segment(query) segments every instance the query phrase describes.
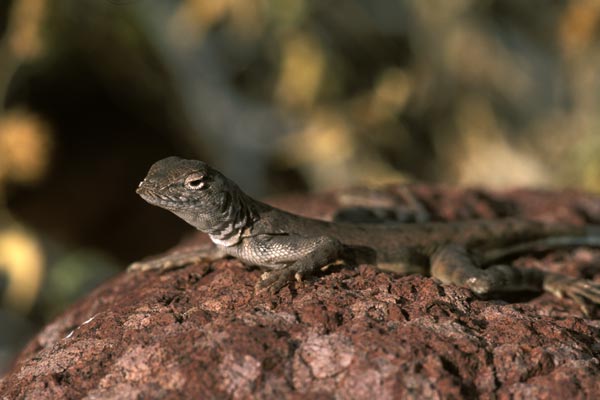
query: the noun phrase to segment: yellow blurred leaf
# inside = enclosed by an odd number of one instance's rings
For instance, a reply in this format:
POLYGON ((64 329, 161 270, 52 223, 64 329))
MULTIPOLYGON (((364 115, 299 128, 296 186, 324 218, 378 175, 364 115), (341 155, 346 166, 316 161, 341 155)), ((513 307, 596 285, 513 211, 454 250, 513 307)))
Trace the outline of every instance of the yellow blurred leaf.
POLYGON ((278 100, 289 106, 304 107, 308 107, 313 104, 320 89, 325 69, 325 56, 317 40, 310 35, 301 33, 291 37, 284 42, 279 76, 276 89, 276 96, 278 100))
POLYGON ((0 268, 6 272, 9 284, 3 296, 2 301, 3 306, 26 313, 30 310, 39 293, 44 271, 44 265, 43 254, 37 239, 17 226, 13 225, 7 229, 0 231, 0 268))
POLYGON ((51 140, 49 127, 45 122, 35 115, 22 110, 14 110, 0 116, 0 155, 0 182, 3 178, 24 183, 36 181, 46 172, 50 158, 51 140))

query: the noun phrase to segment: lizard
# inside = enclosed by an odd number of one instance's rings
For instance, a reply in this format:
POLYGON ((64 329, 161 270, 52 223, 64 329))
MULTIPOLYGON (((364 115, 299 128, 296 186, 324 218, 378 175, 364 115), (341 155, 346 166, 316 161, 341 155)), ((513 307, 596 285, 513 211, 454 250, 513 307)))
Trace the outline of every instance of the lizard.
POLYGON ((244 193, 237 184, 206 163, 172 156, 153 164, 136 191, 146 202, 170 211, 197 229, 208 234, 214 246, 167 255, 153 260, 133 263, 128 271, 157 269, 165 270, 186 265, 204 258, 232 256, 245 263, 266 269, 255 289, 277 292, 291 282, 340 261, 349 264, 371 264, 382 270, 402 274, 418 273, 429 275, 445 284, 452 284, 468 288, 479 296, 505 292, 529 290, 549 292, 560 298, 567 297, 578 303, 587 314, 587 303, 600 304, 600 283, 535 269, 525 269, 497 262, 517 253, 546 246, 585 245, 600 246, 599 229, 593 225, 573 225, 514 218, 387 224, 369 224, 332 222, 302 217, 279 209, 257 200, 244 193))

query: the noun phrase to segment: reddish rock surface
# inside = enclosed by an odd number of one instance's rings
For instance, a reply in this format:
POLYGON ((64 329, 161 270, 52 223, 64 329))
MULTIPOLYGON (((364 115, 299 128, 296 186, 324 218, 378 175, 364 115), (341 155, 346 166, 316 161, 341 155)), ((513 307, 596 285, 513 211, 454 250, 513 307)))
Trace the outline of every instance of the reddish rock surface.
MULTIPOLYGON (((466 289, 442 285, 429 278, 418 276, 399 277, 383 273, 366 264, 355 269, 336 268, 282 290, 278 295, 254 295, 253 288, 261 272, 232 259, 201 263, 162 274, 156 272, 123 274, 102 285, 44 329, 32 340, 0 383, 0 399, 127 398, 313 398, 374 399, 397 398, 574 398, 598 398, 600 394, 600 320, 585 318, 574 303, 547 295, 517 297, 510 300, 480 300, 466 289)), ((600 221, 600 198, 586 194, 521 191, 497 193, 416 186, 411 188, 431 212, 434 219, 455 219, 515 215, 580 223, 600 221)), ((600 279, 600 251, 580 248, 521 257, 514 263, 600 279)), ((338 205, 335 194, 317 197, 280 199, 276 204, 309 215, 328 217, 338 205)), ((402 204, 395 188, 384 190, 385 195, 402 204)), ((198 234, 191 241, 205 241, 198 234)))

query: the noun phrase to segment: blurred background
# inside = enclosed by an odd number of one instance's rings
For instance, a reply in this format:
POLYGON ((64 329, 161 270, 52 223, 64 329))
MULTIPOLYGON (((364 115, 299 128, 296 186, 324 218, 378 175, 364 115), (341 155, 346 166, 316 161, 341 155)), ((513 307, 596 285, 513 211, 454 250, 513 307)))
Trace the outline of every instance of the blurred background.
POLYGON ((596 0, 385 0, 60 0, 4 0, 0 2, 0 376, 27 338, 64 308, 134 260, 170 247, 191 229, 174 217, 139 200, 133 191, 152 162, 169 155, 199 158, 213 164, 256 197, 291 191, 317 191, 353 185, 415 180, 500 188, 510 186, 581 188, 596 191, 600 188, 600 72, 600 3, 596 0))

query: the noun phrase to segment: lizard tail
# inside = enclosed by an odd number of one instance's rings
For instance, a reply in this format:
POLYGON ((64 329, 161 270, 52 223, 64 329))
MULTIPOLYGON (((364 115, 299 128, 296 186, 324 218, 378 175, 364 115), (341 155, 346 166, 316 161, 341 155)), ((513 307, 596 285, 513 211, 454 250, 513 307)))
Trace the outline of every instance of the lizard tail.
POLYGON ((572 235, 548 237, 508 246, 498 249, 491 249, 483 252, 481 260, 483 265, 490 265, 508 258, 513 258, 520 255, 531 252, 543 252, 558 248, 583 246, 600 248, 600 226, 594 225, 584 227, 584 233, 580 236, 570 236, 572 235))

